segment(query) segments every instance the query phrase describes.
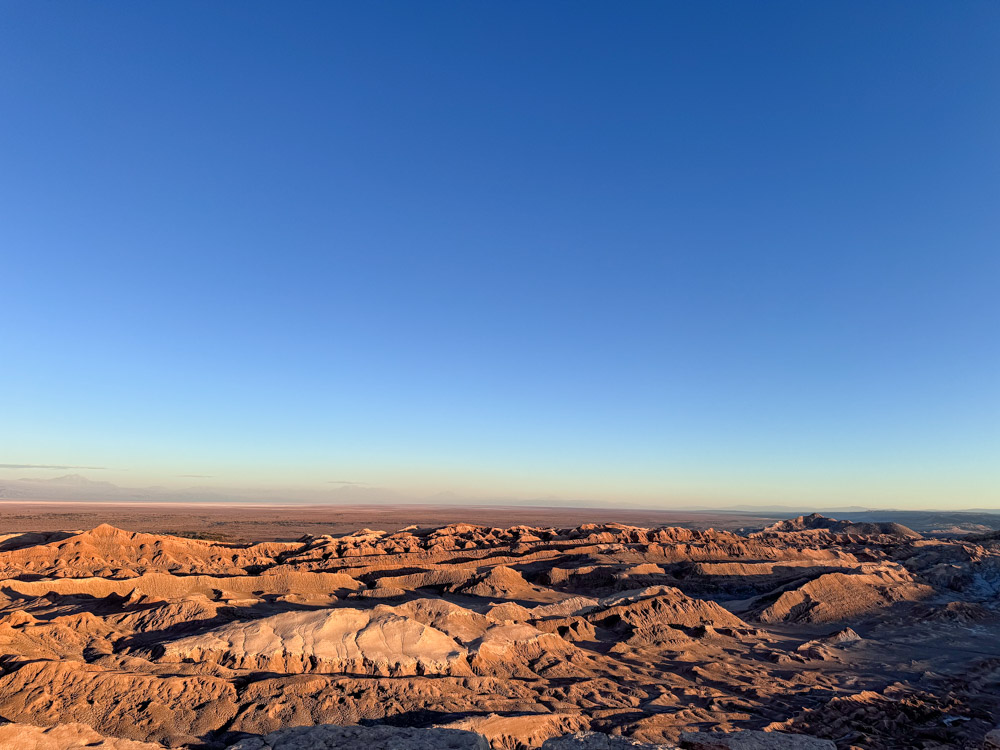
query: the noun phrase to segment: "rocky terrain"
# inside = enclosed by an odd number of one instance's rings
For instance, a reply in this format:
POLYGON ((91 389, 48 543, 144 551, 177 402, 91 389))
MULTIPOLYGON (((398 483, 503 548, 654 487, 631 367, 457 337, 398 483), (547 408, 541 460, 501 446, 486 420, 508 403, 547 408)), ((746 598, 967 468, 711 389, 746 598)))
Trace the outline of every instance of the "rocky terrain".
POLYGON ((296 748, 523 748, 612 750, 636 747, 849 750, 992 747, 990 736, 1000 717, 1000 534, 928 538, 894 522, 847 522, 815 515, 784 520, 755 532, 595 523, 570 527, 453 525, 306 536, 296 541, 227 542, 127 531, 104 524, 86 531, 13 532, 0 539, 0 748, 145 750, 165 747, 276 750, 296 748))

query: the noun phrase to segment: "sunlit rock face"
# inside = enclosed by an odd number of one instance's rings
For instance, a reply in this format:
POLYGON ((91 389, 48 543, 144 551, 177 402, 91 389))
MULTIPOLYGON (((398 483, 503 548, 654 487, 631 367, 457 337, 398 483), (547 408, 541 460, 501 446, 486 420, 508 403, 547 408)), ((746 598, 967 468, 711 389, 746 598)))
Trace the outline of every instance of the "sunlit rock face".
POLYGON ((993 534, 967 538, 925 538, 897 524, 854 524, 806 515, 751 533, 620 525, 491 528, 468 524, 304 537, 298 541, 239 544, 124 531, 105 524, 89 531, 5 536, 0 551, 0 712, 0 747, 92 747, 137 750, 152 747, 258 750, 327 746, 347 739, 361 747, 548 748, 775 748, 892 750, 982 746, 999 721, 1000 655, 993 657, 1000 628, 997 599, 1000 543, 993 534))

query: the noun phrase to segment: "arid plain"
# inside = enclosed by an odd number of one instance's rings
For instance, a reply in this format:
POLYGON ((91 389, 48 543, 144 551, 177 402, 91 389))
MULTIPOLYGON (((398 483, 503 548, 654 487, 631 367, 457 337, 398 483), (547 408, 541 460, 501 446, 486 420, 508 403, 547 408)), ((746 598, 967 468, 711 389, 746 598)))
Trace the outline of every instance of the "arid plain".
POLYGON ((928 533, 890 522, 860 523, 810 515, 780 521, 762 515, 575 509, 397 507, 370 509, 132 507, 6 503, 0 511, 0 668, 0 748, 281 748, 617 748, 622 747, 879 749, 992 747, 990 733, 1000 720, 1000 533, 928 533))

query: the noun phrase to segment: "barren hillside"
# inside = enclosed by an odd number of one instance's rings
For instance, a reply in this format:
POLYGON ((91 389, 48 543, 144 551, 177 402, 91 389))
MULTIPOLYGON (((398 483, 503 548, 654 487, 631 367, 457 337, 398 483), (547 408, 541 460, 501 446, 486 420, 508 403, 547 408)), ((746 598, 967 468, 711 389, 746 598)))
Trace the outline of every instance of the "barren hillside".
POLYGON ((613 748, 645 744, 667 747, 781 747, 863 749, 980 747, 998 719, 1000 679, 1000 542, 988 536, 965 540, 928 539, 896 523, 848 523, 812 516, 776 523, 758 533, 596 523, 570 527, 448 525, 308 536, 294 542, 230 543, 125 531, 106 524, 86 531, 8 534, 0 554, 0 747, 215 748, 369 747, 613 748))

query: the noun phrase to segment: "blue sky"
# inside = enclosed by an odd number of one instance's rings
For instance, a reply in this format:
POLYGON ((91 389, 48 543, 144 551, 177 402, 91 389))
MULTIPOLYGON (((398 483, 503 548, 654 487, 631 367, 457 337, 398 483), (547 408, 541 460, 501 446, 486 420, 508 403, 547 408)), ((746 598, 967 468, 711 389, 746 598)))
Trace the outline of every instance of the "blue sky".
MULTIPOLYGON (((775 502, 1000 508, 1000 4, 908 2, 127 3, 9 2, 0 11, 0 345, 0 463, 102 467, 78 473, 131 486, 203 484, 287 492, 348 480, 417 496, 447 491, 461 498, 545 496, 636 504, 775 502)), ((63 470, 10 468, 0 478, 58 476, 63 470)))

